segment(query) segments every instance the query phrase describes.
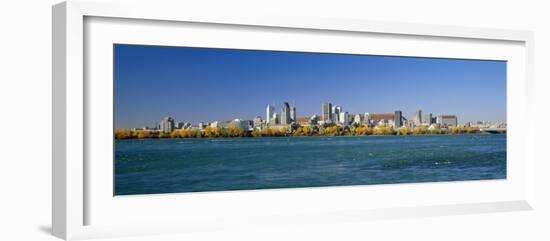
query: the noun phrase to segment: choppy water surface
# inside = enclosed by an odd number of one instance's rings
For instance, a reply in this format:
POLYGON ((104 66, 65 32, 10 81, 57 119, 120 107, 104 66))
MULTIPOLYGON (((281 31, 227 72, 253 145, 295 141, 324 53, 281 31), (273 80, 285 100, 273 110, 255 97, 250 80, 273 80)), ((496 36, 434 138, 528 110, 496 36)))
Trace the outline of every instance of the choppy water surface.
POLYGON ((352 137, 294 137, 211 139, 128 140, 116 140, 115 145, 115 195, 235 190, 353 185, 405 183, 469 180, 502 179, 506 178, 506 135, 436 135, 434 136, 374 136, 352 137))

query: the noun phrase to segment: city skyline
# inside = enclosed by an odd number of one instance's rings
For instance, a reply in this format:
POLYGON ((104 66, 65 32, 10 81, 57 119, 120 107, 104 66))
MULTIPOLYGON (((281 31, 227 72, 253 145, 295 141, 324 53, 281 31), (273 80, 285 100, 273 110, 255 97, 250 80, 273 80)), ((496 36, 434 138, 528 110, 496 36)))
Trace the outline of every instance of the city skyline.
POLYGON ((232 120, 218 120, 210 122, 202 122, 193 123, 182 120, 176 120, 169 116, 163 118, 153 126, 144 126, 131 128, 132 130, 155 131, 170 133, 175 130, 194 129, 204 131, 206 127, 215 128, 225 128, 231 126, 239 126, 245 131, 260 130, 266 128, 288 128, 292 133, 297 128, 303 126, 318 127, 339 126, 343 128, 348 128, 352 126, 357 127, 361 126, 378 128, 383 127, 391 127, 395 130, 405 127, 411 128, 420 127, 426 127, 429 129, 436 129, 441 128, 448 129, 456 127, 463 128, 475 127, 492 128, 493 131, 505 131, 506 127, 506 122, 501 122, 479 121, 462 123, 458 122, 458 116, 451 114, 442 114, 426 113, 422 118, 422 110, 417 110, 412 118, 403 115, 401 110, 397 110, 392 113, 349 113, 339 105, 328 103, 322 103, 321 115, 314 114, 310 117, 296 117, 296 106, 290 106, 287 101, 283 103, 280 114, 275 111, 275 106, 267 104, 265 112, 266 113, 265 120, 260 116, 250 119, 237 118, 232 120))
POLYGON ((236 118, 253 120, 257 115, 264 118, 267 104, 275 106, 274 113, 280 113, 284 102, 290 103, 284 118, 299 117, 322 116, 321 103, 329 102, 341 104, 349 114, 362 113, 392 113, 396 110, 402 110, 403 116, 413 120, 416 110, 423 110, 422 115, 432 113, 436 115, 453 114, 460 116, 459 123, 479 121, 506 122, 506 63, 502 61, 463 60, 380 56, 239 50, 124 45, 115 45, 115 128, 131 128, 154 125, 163 117, 169 116, 179 120, 193 123, 231 120, 236 118))

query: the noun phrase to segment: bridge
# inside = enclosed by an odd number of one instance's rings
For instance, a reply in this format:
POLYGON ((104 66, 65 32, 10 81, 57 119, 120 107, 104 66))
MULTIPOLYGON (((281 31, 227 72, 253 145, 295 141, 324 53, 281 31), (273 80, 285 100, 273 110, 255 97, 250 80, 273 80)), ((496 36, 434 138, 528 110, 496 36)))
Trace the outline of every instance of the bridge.
POLYGON ((507 133, 506 132, 506 128, 480 128, 480 131, 484 133, 497 134, 507 133))

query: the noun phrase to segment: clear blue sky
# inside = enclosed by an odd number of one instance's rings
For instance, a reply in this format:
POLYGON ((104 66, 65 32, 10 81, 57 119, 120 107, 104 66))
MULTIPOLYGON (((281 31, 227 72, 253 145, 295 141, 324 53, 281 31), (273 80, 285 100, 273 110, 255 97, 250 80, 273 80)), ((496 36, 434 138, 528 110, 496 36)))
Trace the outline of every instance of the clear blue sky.
POLYGON ((126 128, 152 126, 163 117, 172 116, 177 121, 200 122, 220 121, 238 118, 251 119, 259 115, 264 119, 266 104, 275 105, 278 113, 284 100, 296 106, 298 117, 320 114, 322 102, 330 102, 342 106, 344 111, 352 113, 387 113, 402 109, 405 117, 410 118, 418 108, 425 113, 457 115, 460 123, 468 121, 506 121, 506 61, 486 61, 356 55, 287 52, 198 48, 121 45, 114 46, 115 56, 115 128, 126 128))

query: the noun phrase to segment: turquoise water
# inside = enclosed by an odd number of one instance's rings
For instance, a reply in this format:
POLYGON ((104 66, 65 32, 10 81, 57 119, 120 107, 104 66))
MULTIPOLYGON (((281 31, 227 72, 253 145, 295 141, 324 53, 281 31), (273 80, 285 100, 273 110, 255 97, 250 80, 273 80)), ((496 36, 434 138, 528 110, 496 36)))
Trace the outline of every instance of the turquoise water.
POLYGON ((235 190, 352 185, 406 183, 471 180, 506 179, 506 135, 480 135, 391 136, 335 137, 293 137, 253 138, 201 139, 136 140, 115 140, 115 195, 235 190))

